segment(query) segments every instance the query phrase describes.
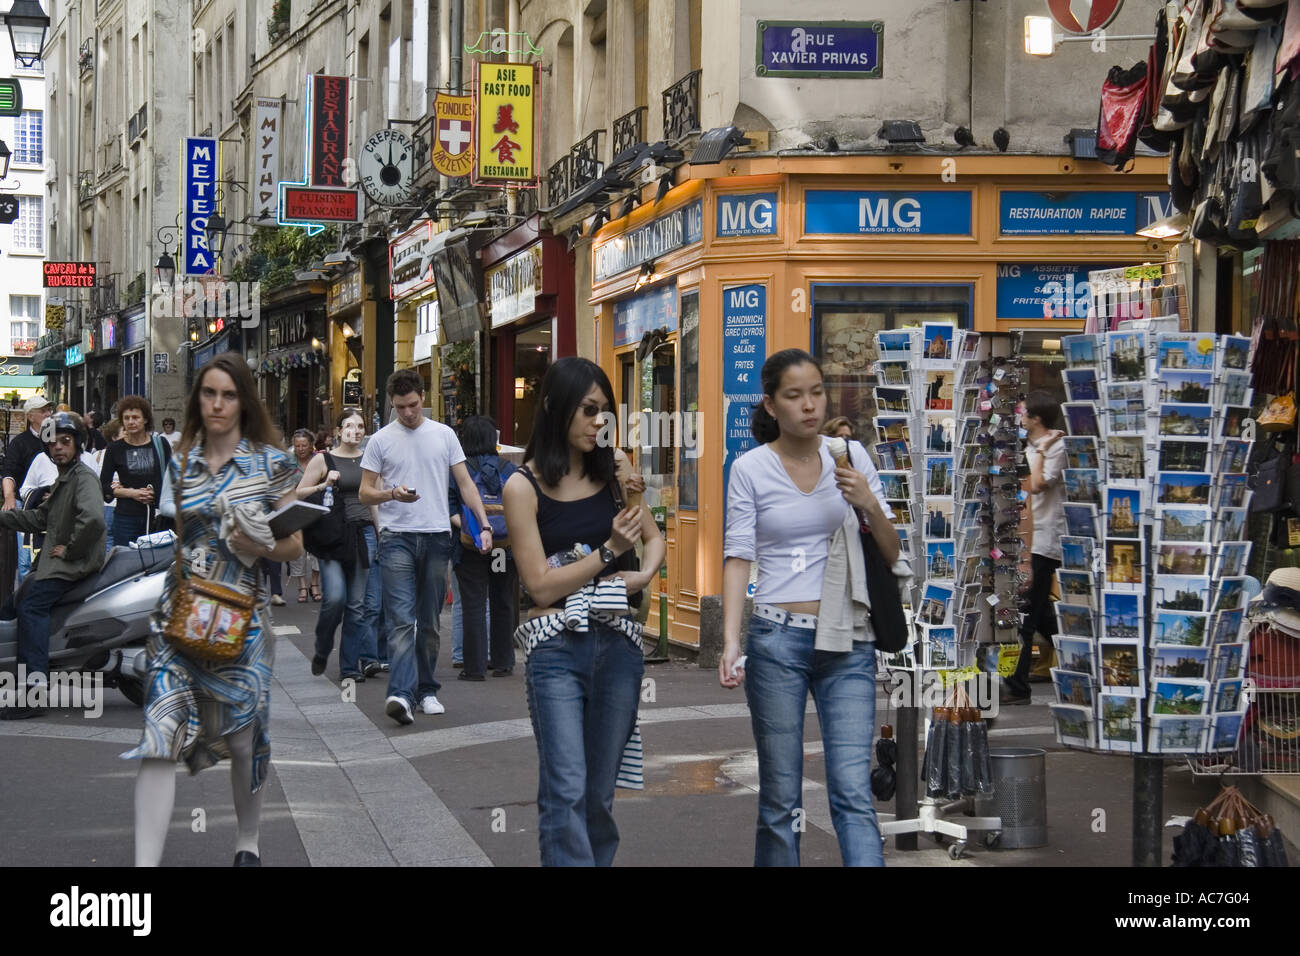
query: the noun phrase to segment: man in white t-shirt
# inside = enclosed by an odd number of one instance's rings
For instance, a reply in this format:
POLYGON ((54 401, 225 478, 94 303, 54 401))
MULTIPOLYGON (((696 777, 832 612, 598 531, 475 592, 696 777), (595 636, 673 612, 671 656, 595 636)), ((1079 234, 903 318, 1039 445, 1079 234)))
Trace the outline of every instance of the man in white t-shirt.
POLYGON ((463 502, 474 512, 483 530, 479 550, 485 554, 491 550, 492 538, 482 501, 467 469, 459 441, 451 428, 423 417, 424 382, 416 371, 404 368, 390 375, 386 391, 398 418, 371 437, 362 456, 361 504, 377 506, 379 529, 378 560, 382 577, 383 607, 389 627, 390 678, 385 712, 400 724, 411 724, 416 703, 426 715, 446 712, 435 695, 441 684, 433 676, 440 645, 438 618, 446 594, 447 569, 452 553, 448 476, 454 477, 463 502))

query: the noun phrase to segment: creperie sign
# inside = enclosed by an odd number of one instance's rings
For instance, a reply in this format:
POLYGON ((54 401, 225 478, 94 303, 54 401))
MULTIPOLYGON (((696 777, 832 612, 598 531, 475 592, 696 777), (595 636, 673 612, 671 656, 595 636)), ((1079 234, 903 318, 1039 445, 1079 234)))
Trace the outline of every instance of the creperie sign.
POLYGON ((48 288, 91 288, 95 285, 96 267, 95 263, 57 261, 43 262, 43 287, 48 288))

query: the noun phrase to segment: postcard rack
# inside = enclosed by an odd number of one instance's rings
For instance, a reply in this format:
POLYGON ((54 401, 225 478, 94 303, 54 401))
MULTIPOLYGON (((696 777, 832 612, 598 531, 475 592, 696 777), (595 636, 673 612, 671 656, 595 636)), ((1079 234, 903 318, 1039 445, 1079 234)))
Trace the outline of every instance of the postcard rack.
POLYGON ((1095 752, 1184 757, 1236 750, 1246 710, 1246 565, 1252 547, 1244 532, 1251 495, 1245 471, 1255 429, 1250 417, 1249 338, 1133 329, 1063 337, 1065 368, 1065 526, 1055 644, 1059 665, 1051 670, 1057 701, 1050 707, 1059 743, 1095 752))
POLYGON ((1174 254, 1164 262, 1090 271, 1088 275, 1089 297, 1089 311, 1086 332, 1092 333, 1120 330, 1122 322, 1168 319, 1177 319, 1176 329, 1185 332, 1190 328, 1190 311, 1184 269, 1174 254))

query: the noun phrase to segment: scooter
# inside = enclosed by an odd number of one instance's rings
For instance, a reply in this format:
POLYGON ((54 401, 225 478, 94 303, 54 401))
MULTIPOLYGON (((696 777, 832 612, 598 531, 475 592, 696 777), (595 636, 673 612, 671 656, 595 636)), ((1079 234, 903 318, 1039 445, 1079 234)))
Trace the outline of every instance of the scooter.
MULTIPOLYGON (((175 553, 175 543, 159 543, 151 547, 113 547, 101 571, 78 584, 53 608, 50 621, 50 671, 103 672, 105 685, 118 688, 134 705, 142 706, 147 668, 144 645, 149 633, 149 617, 158 605, 175 553)), ((0 672, 17 673, 17 620, 0 620, 0 672)), ((33 577, 29 575, 15 593, 15 607, 33 577)))

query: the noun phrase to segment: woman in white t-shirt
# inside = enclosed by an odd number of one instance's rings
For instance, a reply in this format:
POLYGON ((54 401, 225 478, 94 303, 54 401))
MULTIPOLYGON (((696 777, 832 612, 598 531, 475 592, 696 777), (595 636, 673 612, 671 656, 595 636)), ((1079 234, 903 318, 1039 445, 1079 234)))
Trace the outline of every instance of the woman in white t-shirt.
MULTIPOLYGON (((820 364, 802 349, 786 349, 768 358, 761 371, 764 400, 754 408, 750 428, 760 445, 735 460, 730 472, 725 523, 723 597, 725 646, 718 672, 722 687, 745 686, 758 753, 760 784, 755 865, 799 865, 804 714, 809 690, 815 699, 825 747, 828 798, 845 866, 884 866, 882 844, 871 797, 869 773, 875 711, 875 653, 867 627, 855 632, 849 650, 822 650, 816 624, 832 540, 855 507, 865 518, 887 564, 897 561, 899 541, 878 475, 860 443, 848 443, 851 467, 837 467, 820 432, 827 410, 820 364), (746 642, 747 657, 741 666, 741 622, 751 563, 758 562, 757 587, 746 642)), ((855 535, 852 541, 841 539, 844 547, 861 547, 855 535)))

